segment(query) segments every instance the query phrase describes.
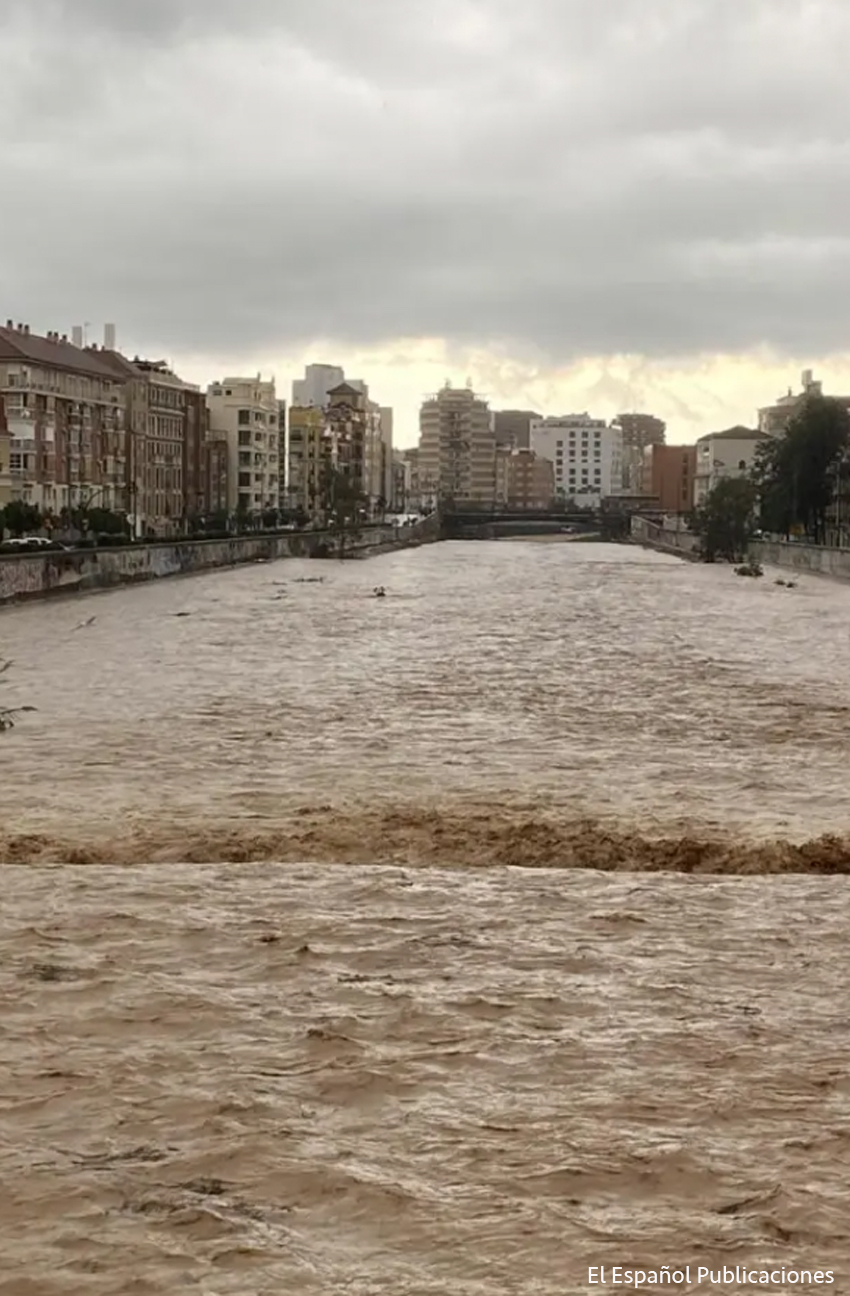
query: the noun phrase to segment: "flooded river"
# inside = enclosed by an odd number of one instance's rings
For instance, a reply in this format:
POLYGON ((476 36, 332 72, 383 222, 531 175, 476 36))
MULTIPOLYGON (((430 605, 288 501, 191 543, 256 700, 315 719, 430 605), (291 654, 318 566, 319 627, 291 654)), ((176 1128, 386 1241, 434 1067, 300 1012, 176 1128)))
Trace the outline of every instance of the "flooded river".
POLYGON ((833 1292, 849 1292, 850 1023, 842 992, 850 970, 847 734, 850 723, 850 587, 800 576, 794 589, 625 547, 504 542, 436 545, 346 564, 289 561, 0 612, 1 704, 37 707, 0 738, 0 987, 3 1070, 0 1074, 0 1296, 143 1293, 330 1293, 446 1296, 587 1291, 590 1266, 691 1269, 680 1290, 741 1291, 740 1266, 775 1275, 761 1291, 822 1290, 796 1273, 834 1270, 833 1292), (727 1267, 733 1278, 718 1285, 697 1272, 727 1267))

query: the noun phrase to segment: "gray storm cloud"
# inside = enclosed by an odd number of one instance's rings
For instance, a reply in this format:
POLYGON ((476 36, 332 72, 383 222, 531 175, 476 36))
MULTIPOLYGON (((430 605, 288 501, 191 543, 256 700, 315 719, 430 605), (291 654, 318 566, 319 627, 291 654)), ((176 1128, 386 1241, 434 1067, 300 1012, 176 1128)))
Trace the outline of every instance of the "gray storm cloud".
POLYGON ((512 343, 557 361, 622 351, 664 357, 765 345, 791 353, 835 352, 846 343, 848 147, 842 133, 850 98, 843 61, 850 34, 850 8, 841 0, 794 4, 787 0, 638 0, 451 3, 443 0, 150 0, 134 6, 107 0, 8 0, 0 9, 0 43, 4 53, 0 278, 7 313, 55 328, 82 318, 117 318, 175 350, 237 352, 299 347, 318 337, 362 347, 404 336, 442 336, 455 343, 512 343))

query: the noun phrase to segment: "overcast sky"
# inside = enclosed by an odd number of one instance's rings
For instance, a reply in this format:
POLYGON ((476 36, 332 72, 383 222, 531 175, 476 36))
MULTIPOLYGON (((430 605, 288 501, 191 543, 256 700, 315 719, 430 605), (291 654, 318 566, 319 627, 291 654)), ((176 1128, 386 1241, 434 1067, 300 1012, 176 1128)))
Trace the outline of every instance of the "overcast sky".
POLYGON ((306 360, 340 363, 396 408, 401 442, 414 440, 417 405, 426 390, 470 377, 495 406, 532 405, 550 414, 586 408, 603 417, 636 406, 667 417, 673 441, 744 420, 812 365, 832 389, 850 385, 850 265, 847 239, 850 4, 840 0, 233 0, 0 0, 0 315, 26 321, 39 332, 89 321, 98 342, 104 320, 115 321, 124 349, 170 358, 187 377, 205 383, 223 372, 273 371, 284 394, 306 360))

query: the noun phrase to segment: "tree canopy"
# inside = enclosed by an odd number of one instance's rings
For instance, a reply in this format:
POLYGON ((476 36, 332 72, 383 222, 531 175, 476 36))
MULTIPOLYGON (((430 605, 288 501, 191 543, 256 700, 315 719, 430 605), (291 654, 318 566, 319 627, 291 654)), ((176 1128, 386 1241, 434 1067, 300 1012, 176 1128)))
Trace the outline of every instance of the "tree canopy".
POLYGON ((840 401, 814 394, 807 398, 781 437, 764 441, 758 447, 752 478, 757 494, 760 521, 765 530, 787 535, 797 526, 816 543, 822 543, 825 537, 828 511, 840 492, 847 476, 847 453, 850 442, 850 414, 840 401))
POLYGON ((723 479, 710 491, 703 504, 695 510, 691 520, 691 530, 701 538, 702 557, 709 562, 714 562, 718 557, 733 562, 742 561, 754 529, 757 494, 754 483, 745 477, 723 479))

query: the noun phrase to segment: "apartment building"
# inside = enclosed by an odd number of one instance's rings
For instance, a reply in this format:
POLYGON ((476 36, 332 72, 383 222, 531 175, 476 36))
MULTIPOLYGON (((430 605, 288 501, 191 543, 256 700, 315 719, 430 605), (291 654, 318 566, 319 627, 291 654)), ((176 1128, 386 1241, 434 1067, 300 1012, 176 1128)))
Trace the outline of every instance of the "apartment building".
POLYGON ((201 519, 210 511, 208 489, 210 444, 209 439, 209 414, 205 395, 199 387, 187 385, 185 389, 185 410, 183 434, 182 487, 182 513, 187 522, 201 519))
POLYGON ((22 500, 54 515, 66 508, 94 506, 121 512, 129 512, 124 383, 95 352, 77 347, 57 331, 37 336, 28 325, 9 321, 0 330, 0 396, 3 402, 8 469, 0 486, 11 500, 22 500))
POLYGON ((573 499, 584 504, 595 505, 603 499, 620 493, 622 489, 622 430, 616 423, 608 426, 604 420, 591 418, 587 412, 534 420, 531 426, 531 448, 537 456, 553 464, 556 499, 573 499))
MULTIPOLYGON (((211 511, 207 488, 209 474, 208 447, 209 422, 205 396, 199 387, 178 377, 165 360, 130 359, 113 347, 87 348, 123 382, 127 436, 127 490, 130 502, 129 511, 136 535, 165 537, 183 534, 189 522, 211 511)), ((114 345, 115 338, 113 326, 107 326, 106 335, 114 345)))
POLYGON ((394 490, 394 413, 392 407, 380 406, 380 421, 382 445, 383 477, 380 493, 387 503, 387 507, 392 507, 392 502, 394 490))
POLYGON ((259 373, 254 377, 227 377, 207 388, 210 433, 217 439, 226 439, 228 446, 228 511, 232 513, 251 514, 278 509, 281 471, 279 461, 279 412, 274 379, 264 380, 259 373))
POLYGON ((694 506, 701 506, 710 492, 722 479, 746 477, 753 468, 759 443, 771 439, 771 434, 760 430, 747 428, 739 425, 721 432, 710 433, 698 439, 695 446, 696 458, 694 481, 694 506))
POLYGON ((397 451, 393 453, 392 466, 392 482, 390 500, 390 509, 396 513, 402 513, 411 509, 409 485, 410 477, 410 469, 404 455, 397 451))
POLYGON ((644 455, 647 447, 653 445, 664 445, 666 436, 666 425, 664 421, 650 414, 632 412, 618 415, 614 422, 620 429, 622 434, 622 488, 626 493, 641 493, 644 471, 644 455))
POLYGON ((291 403, 292 407, 307 408, 313 407, 324 408, 328 401, 328 393, 345 381, 344 371, 341 367, 323 364, 306 365, 304 378, 294 380, 292 384, 291 403))
POLYGON ((436 498, 483 504, 494 504, 496 495, 496 439, 492 428, 490 411, 486 401, 477 397, 471 387, 455 389, 447 385, 424 401, 420 410, 419 485, 422 498, 431 501, 436 498))
MULTIPOLYGON (((824 396, 822 382, 814 379, 812 370, 804 370, 801 376, 802 391, 793 394, 790 386, 786 395, 780 397, 771 405, 758 409, 758 430, 774 437, 781 436, 787 429, 794 416, 800 411, 808 397, 824 396)), ((850 410, 850 396, 838 396, 834 398, 850 410)))
POLYGON ((289 423, 287 402, 282 399, 278 399, 278 461, 279 483, 278 498, 281 511, 285 511, 289 509, 288 484, 288 429, 289 423))
POLYGON ((287 507, 294 510, 301 510, 314 517, 319 509, 323 452, 324 410, 319 406, 301 406, 291 405, 288 416, 288 442, 287 507))
POLYGON ((385 493, 386 471, 386 448, 383 437, 381 406, 367 396, 365 401, 366 411, 366 426, 364 448, 364 492, 369 501, 370 507, 374 508, 386 499, 385 493))
POLYGON ((665 513, 676 513, 689 511, 693 507, 697 456, 696 445, 675 445, 649 444, 644 451, 642 493, 653 498, 665 513))
POLYGON ((555 498, 555 487, 554 464, 550 460, 540 457, 532 449, 520 448, 512 451, 509 459, 508 506, 513 509, 547 509, 551 507, 555 498))
POLYGON ((510 466, 512 451, 510 444, 501 445, 497 443, 495 450, 494 473, 494 485, 493 500, 494 506, 503 507, 507 506, 510 488, 510 466))
POLYGON ((10 470, 10 460, 11 440, 6 422, 4 398, 0 393, 0 509, 12 501, 12 480, 10 470))
POLYGON ((204 474, 204 515, 208 517, 216 514, 220 515, 228 512, 229 449, 227 439, 208 432, 203 454, 204 474))
POLYGON ((328 392, 328 403, 324 414, 322 436, 322 448, 323 462, 347 477, 356 491, 363 496, 368 496, 367 459, 367 442, 372 432, 372 413, 368 407, 368 401, 362 390, 344 381, 328 392))
POLYGON ((436 484, 433 489, 433 498, 427 490, 423 490, 420 468, 420 453, 419 446, 405 448, 401 453, 404 469, 405 507, 412 512, 429 512, 436 502, 436 484))

